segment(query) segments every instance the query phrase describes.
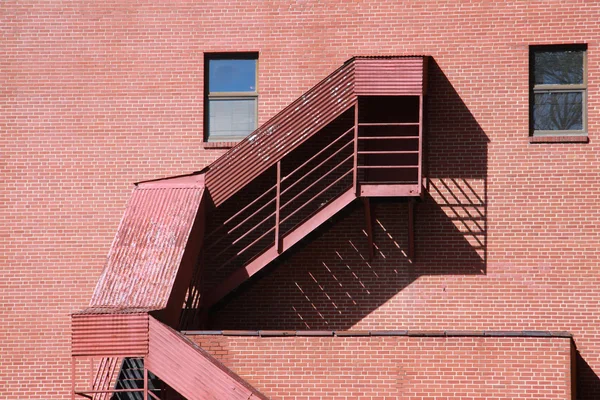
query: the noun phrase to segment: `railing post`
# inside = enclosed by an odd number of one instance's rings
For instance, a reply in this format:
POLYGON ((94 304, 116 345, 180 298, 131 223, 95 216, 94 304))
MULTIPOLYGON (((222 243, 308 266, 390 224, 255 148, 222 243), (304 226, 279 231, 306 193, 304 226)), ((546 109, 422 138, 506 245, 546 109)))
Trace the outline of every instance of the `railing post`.
POLYGON ((357 197, 359 196, 358 177, 358 118, 358 99, 355 103, 354 108, 354 151, 353 174, 353 189, 357 197))
POLYGON ((144 359, 144 380, 143 395, 143 399, 146 400, 148 399, 148 370, 146 367, 146 363, 144 359))
POLYGON ((415 255, 414 236, 414 214, 415 202, 412 198, 408 203, 408 258, 410 262, 414 262, 415 255))
POLYGON ((423 182, 423 143, 424 139, 423 124, 424 124, 423 117, 423 95, 419 95, 419 137, 418 142, 419 140, 418 149, 418 182, 420 189, 421 196, 423 196, 423 188, 422 190, 423 182))
POLYGON ((275 246, 278 253, 281 253, 281 248, 280 225, 280 219, 281 197, 281 161, 278 160, 276 168, 277 169, 276 176, 276 201, 275 224, 275 246))

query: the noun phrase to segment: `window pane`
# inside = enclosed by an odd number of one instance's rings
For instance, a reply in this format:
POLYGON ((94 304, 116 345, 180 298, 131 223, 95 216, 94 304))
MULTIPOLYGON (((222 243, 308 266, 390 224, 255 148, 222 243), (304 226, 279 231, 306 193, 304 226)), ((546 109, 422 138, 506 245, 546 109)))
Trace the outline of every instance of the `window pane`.
POLYGON ((245 99, 210 99, 208 103, 209 113, 208 140, 220 140, 239 139, 245 137, 256 128, 256 98, 247 98, 245 99))
POLYGON ((558 93, 535 93, 533 118, 534 126, 534 130, 583 130, 583 125, 582 102, 583 97, 581 92, 562 92, 558 93))
POLYGON ((209 61, 209 92, 256 92, 256 60, 242 59, 214 59, 209 61))
POLYGON ((534 54, 534 72, 535 84, 583 84, 583 61, 584 51, 580 50, 568 51, 557 51, 537 50, 534 54))

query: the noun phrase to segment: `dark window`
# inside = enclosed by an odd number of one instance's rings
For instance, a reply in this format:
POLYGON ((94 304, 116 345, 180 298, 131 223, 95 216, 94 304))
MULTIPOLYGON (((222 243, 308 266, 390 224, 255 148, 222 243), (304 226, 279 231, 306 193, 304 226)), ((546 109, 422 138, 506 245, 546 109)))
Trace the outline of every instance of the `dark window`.
POLYGON ((231 54, 211 54, 205 56, 205 85, 206 91, 205 122, 206 126, 205 139, 209 141, 235 141, 240 140, 256 129, 257 121, 257 54, 245 54, 233 53, 231 54))
POLYGON ((586 45, 562 45, 560 46, 535 46, 530 48, 530 128, 533 135, 579 135, 587 133, 586 122, 587 79, 586 74, 586 45))

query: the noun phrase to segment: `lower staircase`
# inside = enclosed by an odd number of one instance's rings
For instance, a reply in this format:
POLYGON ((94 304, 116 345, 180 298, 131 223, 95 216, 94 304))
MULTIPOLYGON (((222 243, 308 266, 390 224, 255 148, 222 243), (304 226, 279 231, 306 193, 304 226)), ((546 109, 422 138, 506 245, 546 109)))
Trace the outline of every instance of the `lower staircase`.
MULTIPOLYGON (((165 400, 186 399, 193 400, 220 399, 243 400, 267 398, 239 376, 179 332, 169 327, 148 314, 130 314, 129 318, 120 318, 121 330, 132 332, 130 347, 124 347, 118 339, 113 341, 105 340, 105 345, 101 349, 89 344, 91 335, 110 337, 110 323, 107 330, 99 329, 88 335, 78 335, 73 337, 74 345, 77 349, 74 353, 73 372, 88 366, 102 365, 117 357, 99 357, 100 353, 124 354, 137 352, 134 357, 124 357, 118 377, 86 388, 77 387, 74 377, 73 397, 78 396, 91 399, 116 399, 131 400, 146 399, 165 400), (147 323, 145 331, 141 331, 136 327, 142 319, 147 323)), ((74 316, 74 324, 84 324, 94 318, 111 318, 111 315, 97 316, 79 314, 74 316)))

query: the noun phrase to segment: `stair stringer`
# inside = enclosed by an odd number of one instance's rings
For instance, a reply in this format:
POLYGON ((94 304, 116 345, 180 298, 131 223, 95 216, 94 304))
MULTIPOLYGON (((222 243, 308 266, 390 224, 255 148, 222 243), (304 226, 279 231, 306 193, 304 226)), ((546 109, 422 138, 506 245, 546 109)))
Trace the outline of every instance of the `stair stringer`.
POLYGON ((260 399, 267 400, 268 398, 257 390, 211 355, 178 332, 150 316, 149 323, 149 348, 145 363, 146 368, 188 400, 226 399, 231 400, 243 400, 260 399))

